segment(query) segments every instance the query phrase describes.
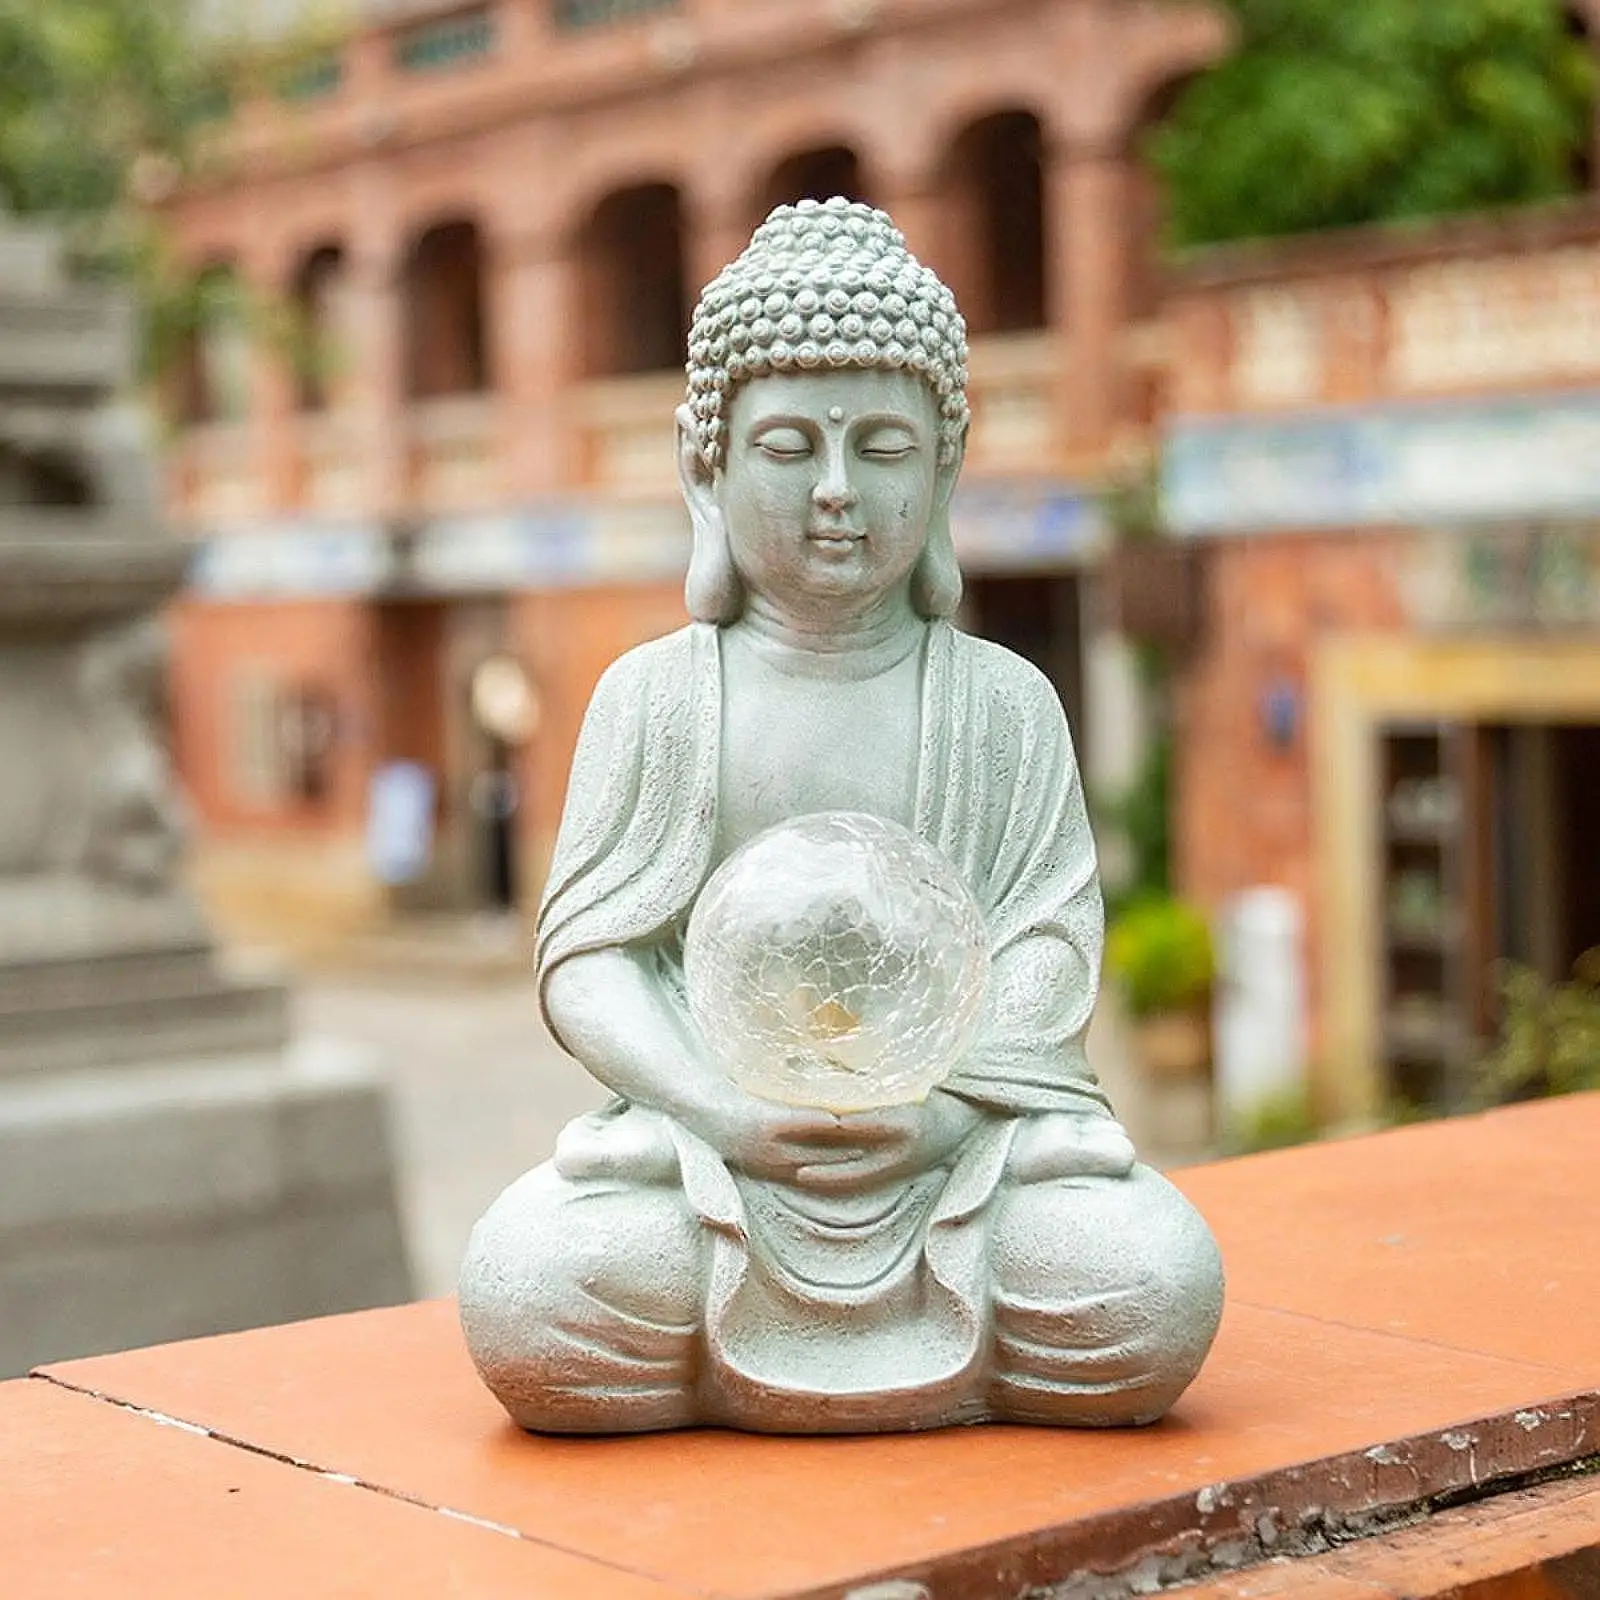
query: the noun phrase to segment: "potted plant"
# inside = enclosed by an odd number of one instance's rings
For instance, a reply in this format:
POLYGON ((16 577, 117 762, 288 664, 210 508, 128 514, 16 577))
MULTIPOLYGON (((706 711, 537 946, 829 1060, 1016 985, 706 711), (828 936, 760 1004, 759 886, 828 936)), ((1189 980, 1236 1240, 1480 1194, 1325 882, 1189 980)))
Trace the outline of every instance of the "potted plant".
POLYGON ((1106 968, 1120 989, 1133 1030, 1136 1047, 1148 1074, 1155 1079, 1204 1077, 1210 1066, 1210 1002, 1215 969, 1215 956, 1208 920, 1200 910, 1180 898, 1165 894, 1142 896, 1130 902, 1113 920, 1107 937, 1106 968))

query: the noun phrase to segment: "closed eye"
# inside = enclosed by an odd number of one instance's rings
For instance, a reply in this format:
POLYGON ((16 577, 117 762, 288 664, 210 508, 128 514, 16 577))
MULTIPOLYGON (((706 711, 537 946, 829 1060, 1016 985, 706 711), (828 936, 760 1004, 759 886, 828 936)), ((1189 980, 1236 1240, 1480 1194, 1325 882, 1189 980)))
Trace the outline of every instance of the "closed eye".
POLYGON ((900 461, 911 455, 917 449, 917 439, 910 429, 897 424, 887 425, 880 424, 863 428, 857 436, 856 448, 860 459, 874 462, 889 463, 900 461))
POLYGON ((781 462, 802 460, 812 453, 814 442, 808 430, 792 421, 775 418, 754 429, 749 442, 768 459, 781 462))

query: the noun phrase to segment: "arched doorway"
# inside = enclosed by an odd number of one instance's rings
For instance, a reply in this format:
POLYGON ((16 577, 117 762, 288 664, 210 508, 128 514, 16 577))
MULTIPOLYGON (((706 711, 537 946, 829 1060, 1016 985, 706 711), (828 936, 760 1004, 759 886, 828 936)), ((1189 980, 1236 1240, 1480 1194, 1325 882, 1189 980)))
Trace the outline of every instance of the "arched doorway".
POLYGON ((250 350, 243 287, 233 261, 219 258, 201 267, 193 280, 186 321, 170 368, 169 387, 174 417, 181 426, 205 426, 242 420, 249 408, 250 350))
POLYGON ((992 113, 966 127, 955 139, 945 165, 942 188, 949 220, 943 269, 947 273, 973 336, 1041 328, 1047 325, 1046 234, 1042 130, 1038 118, 1028 111, 1012 109, 992 113))
POLYGON ((796 153, 786 158, 773 170, 760 194, 758 222, 780 204, 794 204, 803 199, 825 200, 840 195, 852 200, 868 200, 859 160, 854 151, 844 145, 832 145, 796 153))
POLYGON ((454 220, 431 226, 418 237, 405 258, 402 280, 406 350, 406 390, 411 399, 423 399, 484 392, 491 386, 488 330, 485 313, 483 249, 478 227, 470 220, 454 220))
POLYGON ((340 244, 326 243, 310 251, 302 260, 294 276, 291 289, 295 339, 294 353, 296 405, 303 412, 318 412, 327 409, 339 383, 347 353, 344 348, 345 322, 346 255, 340 244))
POLYGON ((648 184, 615 191, 600 202, 581 229, 578 244, 582 364, 586 377, 605 377, 659 371, 677 367, 683 362, 689 316, 684 265, 682 209, 679 191, 669 184, 648 184))

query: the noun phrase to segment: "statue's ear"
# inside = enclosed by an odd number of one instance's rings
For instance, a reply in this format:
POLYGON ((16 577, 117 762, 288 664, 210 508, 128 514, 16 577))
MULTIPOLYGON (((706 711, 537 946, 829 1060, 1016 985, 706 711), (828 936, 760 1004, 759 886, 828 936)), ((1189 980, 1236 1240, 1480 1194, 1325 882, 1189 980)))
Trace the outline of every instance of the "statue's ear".
POLYGON ((963 464, 970 424, 963 427, 955 442, 950 461, 940 464, 937 472, 935 488, 935 504, 937 508, 948 509, 963 464))
POLYGON ((963 586, 951 528, 951 500, 964 455, 966 432, 964 428, 950 461, 940 465, 936 476, 933 503, 924 547, 912 575, 912 603, 918 614, 930 620, 953 616, 960 605, 963 586))
POLYGON ((686 607, 695 621, 721 625, 732 623, 742 614, 744 601, 743 586, 735 569, 721 509, 716 498, 716 475, 700 453, 693 414, 685 404, 676 411, 678 476, 691 521, 693 545, 685 586, 686 607))
POLYGON ((681 490, 691 517, 697 525, 703 516, 714 508, 714 474, 700 452, 695 419, 688 404, 678 406, 675 414, 677 471, 681 490))

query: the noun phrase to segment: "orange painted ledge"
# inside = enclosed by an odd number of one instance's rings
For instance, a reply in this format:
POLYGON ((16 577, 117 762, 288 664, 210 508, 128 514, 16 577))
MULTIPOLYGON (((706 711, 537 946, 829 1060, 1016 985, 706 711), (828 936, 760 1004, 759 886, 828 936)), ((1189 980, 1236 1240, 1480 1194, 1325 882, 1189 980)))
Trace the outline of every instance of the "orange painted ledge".
POLYGON ((424 1304, 65 1363, 0 1387, 0 1592, 7 1596, 512 1596, 832 1600, 891 1577, 921 1582, 936 1600, 987 1600, 1055 1585, 1072 1600, 1100 1573, 1131 1594, 1155 1579, 1194 1581, 1176 1592, 1216 1600, 1296 1594, 1346 1600, 1402 1593, 1479 1600, 1600 1595, 1600 1587, 1559 1587, 1600 1542, 1600 1481, 1570 1477, 1600 1455, 1600 1096, 1584 1096, 1194 1169, 1178 1179, 1216 1229, 1230 1276, 1228 1310, 1212 1360, 1171 1418, 1151 1429, 1104 1434, 989 1427, 908 1437, 781 1440, 711 1432, 600 1440, 530 1438, 512 1427, 470 1370, 449 1303, 424 1304), (1501 1517, 1536 1554, 1496 1571, 1475 1531, 1501 1517))

